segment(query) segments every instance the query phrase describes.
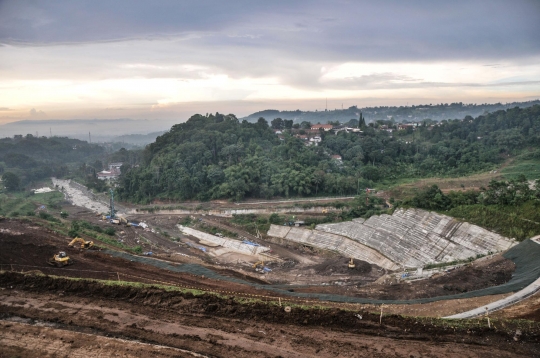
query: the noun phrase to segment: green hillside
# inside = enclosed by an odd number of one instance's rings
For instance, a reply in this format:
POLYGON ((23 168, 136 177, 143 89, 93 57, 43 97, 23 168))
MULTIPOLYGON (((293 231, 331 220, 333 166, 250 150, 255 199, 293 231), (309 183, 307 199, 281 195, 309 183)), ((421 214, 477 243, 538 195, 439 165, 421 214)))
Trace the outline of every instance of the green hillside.
POLYGON ((263 118, 254 123, 241 122, 233 115, 194 115, 185 123, 177 124, 145 149, 142 162, 137 166, 123 168, 119 191, 122 199, 145 203, 157 198, 177 200, 195 199, 204 200, 222 198, 239 200, 250 197, 265 198, 280 196, 344 195, 357 193, 364 188, 396 182, 407 178, 456 177, 492 169, 510 157, 527 154, 532 162, 538 162, 536 150, 540 147, 540 105, 527 108, 514 108, 472 118, 468 116, 463 120, 444 121, 437 123, 426 121, 415 127, 400 129, 392 122, 379 121, 363 128, 363 133, 308 132, 300 128, 284 129, 281 135, 276 135, 263 118), (306 141, 294 135, 321 136, 323 141, 317 146, 305 146, 306 141), (342 160, 334 159, 331 155, 340 155, 342 160), (394 130, 389 133, 384 126, 394 130))

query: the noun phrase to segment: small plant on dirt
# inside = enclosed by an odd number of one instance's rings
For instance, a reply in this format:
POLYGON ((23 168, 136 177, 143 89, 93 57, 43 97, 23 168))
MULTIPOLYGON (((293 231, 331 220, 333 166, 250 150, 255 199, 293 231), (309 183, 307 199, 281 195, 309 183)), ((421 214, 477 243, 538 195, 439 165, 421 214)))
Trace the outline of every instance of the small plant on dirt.
POLYGON ((110 227, 109 227, 104 230, 104 233, 110 236, 114 236, 116 232, 114 228, 110 227))
POLYGON ((64 219, 65 219, 70 215, 66 212, 62 211, 60 214, 60 216, 64 219))
POLYGON ((39 216, 42 219, 53 222, 59 222, 59 220, 50 214, 46 212, 42 211, 40 211, 39 216))
POLYGON ((68 235, 71 237, 75 237, 79 236, 80 226, 79 222, 78 221, 74 221, 71 223, 71 227, 69 231, 68 230, 68 235))
POLYGON ((179 224, 183 226, 190 226, 192 223, 192 219, 188 216, 185 217, 181 220, 180 220, 179 224))
POLYGON ((75 238, 75 237, 79 236, 79 234, 78 230, 70 229, 68 232, 68 236, 75 238))
POLYGON ((17 211, 13 211, 15 212, 12 212, 10 216, 14 217, 18 217, 19 216, 19 212, 17 211))

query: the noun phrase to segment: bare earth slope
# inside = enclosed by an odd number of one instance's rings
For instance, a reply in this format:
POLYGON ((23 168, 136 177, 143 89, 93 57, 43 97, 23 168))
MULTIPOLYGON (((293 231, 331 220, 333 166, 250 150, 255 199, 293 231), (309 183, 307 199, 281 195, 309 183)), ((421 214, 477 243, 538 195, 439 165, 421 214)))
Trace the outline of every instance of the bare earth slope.
POLYGON ((230 357, 341 357, 354 356, 377 357, 435 357, 440 356, 495 357, 536 356, 540 354, 539 333, 532 328, 514 340, 515 326, 497 329, 445 327, 431 325, 428 320, 395 316, 385 316, 379 325, 379 315, 363 311, 345 311, 337 309, 307 309, 293 308, 289 314, 281 307, 262 303, 240 304, 234 300, 210 295, 194 296, 188 293, 168 292, 155 288, 113 287, 91 282, 79 282, 42 276, 31 276, 6 272, 0 275, 0 308, 2 335, 0 341, 3 351, 23 357, 35 356, 36 352, 52 358, 54 347, 71 356, 97 356, 99 352, 104 356, 114 355, 124 348, 125 356, 142 357, 148 354, 147 347, 133 341, 168 347, 154 350, 153 356, 162 357, 176 356, 183 357, 191 356, 195 353, 205 356, 230 357), (80 335, 89 332, 90 337, 80 335))

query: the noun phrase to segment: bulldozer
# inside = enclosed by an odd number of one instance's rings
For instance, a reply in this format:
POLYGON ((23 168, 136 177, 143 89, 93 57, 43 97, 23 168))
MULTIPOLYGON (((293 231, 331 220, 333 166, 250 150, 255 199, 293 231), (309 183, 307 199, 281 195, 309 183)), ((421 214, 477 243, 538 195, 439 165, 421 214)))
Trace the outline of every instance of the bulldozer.
POLYGON ((94 246, 94 242, 92 241, 85 241, 84 239, 77 237, 76 236, 68 245, 68 247, 73 247, 78 243, 80 244, 80 248, 83 249, 89 249, 93 247, 94 246))
POLYGON ((355 264, 353 258, 351 257, 349 261, 348 266, 349 269, 353 269, 355 268, 355 264))
POLYGON ((67 266, 73 264, 73 262, 70 258, 65 252, 62 251, 60 252, 49 259, 48 264, 53 265, 51 266, 62 267, 67 266))

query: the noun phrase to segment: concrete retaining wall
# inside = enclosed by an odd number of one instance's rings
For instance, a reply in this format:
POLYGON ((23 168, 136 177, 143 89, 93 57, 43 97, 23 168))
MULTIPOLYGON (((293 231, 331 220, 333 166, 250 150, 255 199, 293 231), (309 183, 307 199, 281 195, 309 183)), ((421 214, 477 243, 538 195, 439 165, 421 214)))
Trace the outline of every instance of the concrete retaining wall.
POLYGON ((345 237, 329 233, 294 227, 271 225, 270 229, 267 234, 270 236, 288 240, 319 248, 336 251, 346 257, 350 257, 372 263, 389 270, 398 270, 399 266, 375 250, 345 237))
POLYGON ((185 234, 195 237, 200 240, 204 241, 221 246, 236 252, 244 254, 257 256, 262 253, 270 250, 270 248, 262 246, 256 246, 245 244, 240 241, 216 236, 187 227, 181 225, 177 225, 180 230, 185 234))

